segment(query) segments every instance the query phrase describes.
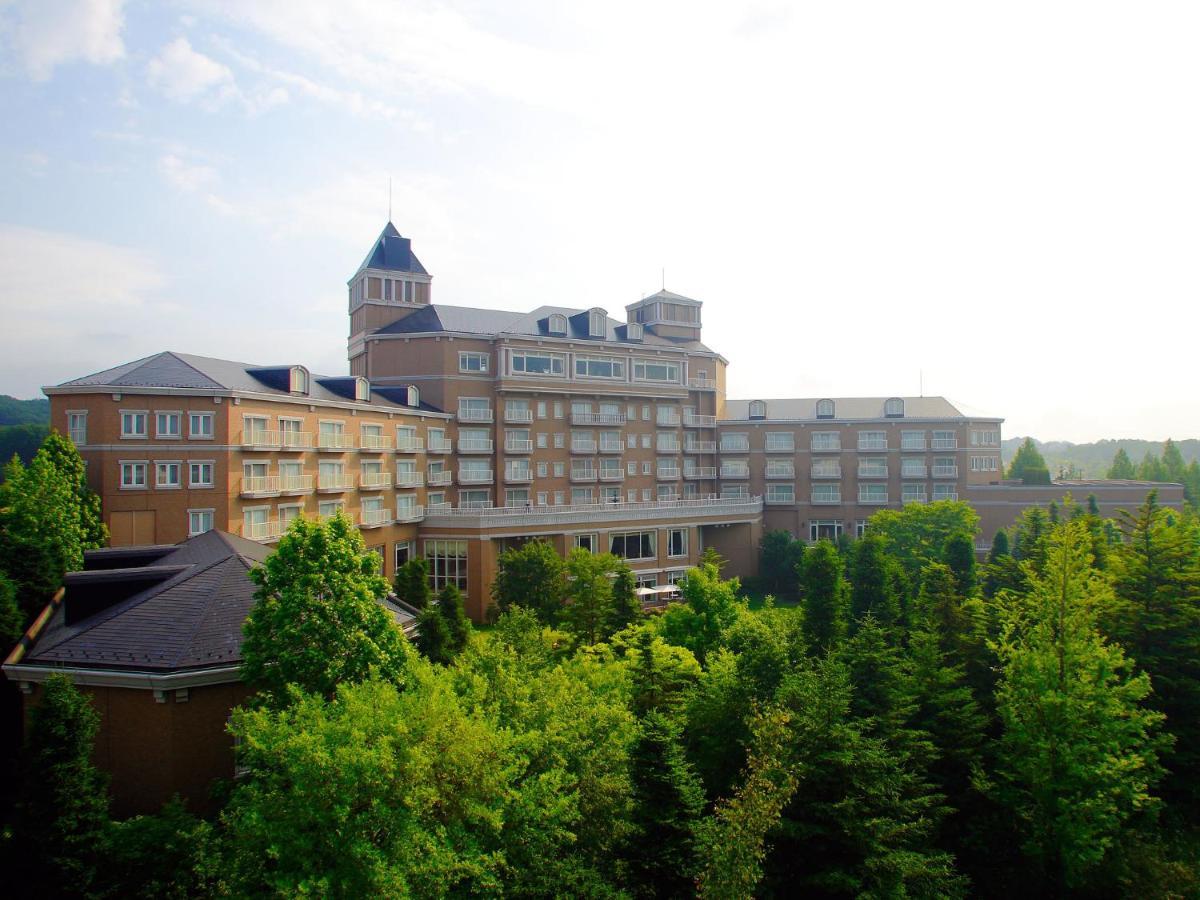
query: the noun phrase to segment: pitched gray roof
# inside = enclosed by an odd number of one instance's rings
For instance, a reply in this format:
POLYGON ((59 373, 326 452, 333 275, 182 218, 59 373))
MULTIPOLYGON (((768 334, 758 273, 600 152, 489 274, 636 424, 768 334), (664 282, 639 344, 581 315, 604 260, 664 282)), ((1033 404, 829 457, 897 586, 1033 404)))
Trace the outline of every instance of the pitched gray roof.
MULTIPOLYGON (((567 318, 567 332, 564 337, 574 340, 601 342, 599 338, 590 337, 587 330, 586 309, 545 305, 528 312, 521 312, 432 304, 378 330, 375 334, 407 334, 437 332, 452 332, 485 336, 506 335, 536 337, 549 337, 548 322, 551 315, 559 314, 567 318)), ((647 331, 639 343, 649 346, 666 346, 705 351, 710 349, 698 341, 663 338, 647 331)), ((606 333, 602 341, 625 343, 625 323, 606 315, 606 333)))
POLYGON ((411 249, 411 241, 401 236, 390 220, 385 226, 376 242, 357 271, 367 268, 407 272, 424 275, 429 275, 411 249))
MULTIPOLYGON (((806 398, 764 399, 766 406, 766 419, 797 421, 809 420, 818 421, 816 413, 816 406, 820 399, 832 399, 834 403, 834 420, 861 419, 880 419, 885 417, 884 408, 888 397, 869 397, 865 398, 806 398)), ((904 416, 895 420, 912 419, 939 419, 968 418, 944 397, 902 397, 904 404, 904 416)), ((722 420, 749 420, 749 400, 727 400, 722 420)))

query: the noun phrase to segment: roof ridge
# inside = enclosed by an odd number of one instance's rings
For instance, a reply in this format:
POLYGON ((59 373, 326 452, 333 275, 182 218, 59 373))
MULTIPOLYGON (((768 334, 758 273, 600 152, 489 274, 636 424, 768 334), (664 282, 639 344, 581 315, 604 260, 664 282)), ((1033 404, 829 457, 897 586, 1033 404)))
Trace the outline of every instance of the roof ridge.
MULTIPOLYGON (((216 384, 220 385, 221 383, 207 373, 199 369, 187 360, 177 351, 164 351, 164 354, 169 355, 183 365, 202 377, 216 384)), ((246 364, 239 362, 235 364, 245 367, 246 364)), ((229 363, 235 361, 225 361, 229 363)))
MULTIPOLYGON (((181 641, 176 655, 172 662, 174 668, 181 668, 181 657, 185 654, 190 653, 197 633, 205 622, 215 600, 220 595, 228 577, 223 574, 221 578, 215 581, 203 603, 202 611, 196 617, 185 639, 181 641)), ((235 553, 231 556, 218 560, 206 570, 231 562, 240 563, 244 565, 244 561, 240 555, 235 553)), ((247 566, 246 572, 250 571, 247 566)))

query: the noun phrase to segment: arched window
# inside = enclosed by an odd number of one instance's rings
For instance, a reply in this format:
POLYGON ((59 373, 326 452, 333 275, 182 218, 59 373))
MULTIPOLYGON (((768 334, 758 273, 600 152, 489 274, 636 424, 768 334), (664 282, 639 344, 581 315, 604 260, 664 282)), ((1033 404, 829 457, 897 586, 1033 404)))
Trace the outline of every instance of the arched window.
POLYGON ((289 390, 292 393, 307 395, 309 392, 309 373, 303 366, 295 366, 290 369, 289 390))
POLYGON ((904 401, 900 398, 889 398, 885 404, 885 417, 904 417, 904 401))
POLYGON ((602 338, 606 336, 607 316, 605 311, 601 309, 594 309, 589 312, 589 336, 602 338))
POLYGON ((414 407, 420 407, 420 398, 418 386, 410 385, 407 387, 408 399, 408 405, 414 407))
POLYGON ((355 399, 361 401, 370 401, 370 388, 368 380, 362 376, 355 379, 355 399))
POLYGON ((833 400, 829 399, 823 399, 818 401, 816 408, 816 415, 818 419, 832 419, 835 415, 835 405, 833 400))
POLYGON ((567 320, 565 316, 561 314, 553 314, 549 317, 548 328, 549 334, 555 334, 559 335, 566 334, 567 328, 567 320))
POLYGON ((750 419, 766 419, 766 403, 760 400, 750 401, 748 414, 750 419))
POLYGON ((626 326, 626 336, 629 341, 641 341, 643 338, 643 327, 641 324, 631 323, 626 326))

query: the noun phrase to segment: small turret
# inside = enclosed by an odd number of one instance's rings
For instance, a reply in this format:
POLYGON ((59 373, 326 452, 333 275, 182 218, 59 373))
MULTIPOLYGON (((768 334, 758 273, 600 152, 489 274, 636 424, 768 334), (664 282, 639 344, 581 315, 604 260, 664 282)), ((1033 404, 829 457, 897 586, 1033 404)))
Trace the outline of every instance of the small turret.
POLYGON ((628 323, 639 324, 653 334, 670 339, 699 341, 701 333, 701 302, 668 291, 664 289, 626 307, 628 323))
POLYGON ((348 284, 350 323, 348 350, 352 375, 365 375, 364 338, 366 334, 388 325, 431 303, 431 277, 412 250, 410 239, 401 236, 393 224, 389 221, 348 284))

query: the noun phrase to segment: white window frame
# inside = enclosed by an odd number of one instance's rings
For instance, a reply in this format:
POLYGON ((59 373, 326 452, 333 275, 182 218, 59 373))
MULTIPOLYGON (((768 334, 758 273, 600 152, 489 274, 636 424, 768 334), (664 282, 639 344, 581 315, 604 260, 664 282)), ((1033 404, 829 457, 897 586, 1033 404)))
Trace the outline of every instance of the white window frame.
POLYGON ((183 464, 181 460, 154 460, 155 482, 155 490, 178 490, 183 487, 182 476, 182 466, 183 464), (174 467, 176 477, 174 483, 161 481, 160 478, 163 473, 164 469, 169 470, 170 467, 174 467))
POLYGON ((486 352, 476 351, 459 351, 459 373, 470 373, 487 374, 489 369, 489 356, 491 355, 486 352))
POLYGON ((765 452, 795 452, 795 436, 793 432, 767 432, 765 436, 765 452))
POLYGON ((189 411, 188 416, 188 440, 214 440, 215 436, 215 429, 214 414, 210 412, 199 412, 189 411), (198 432, 195 426, 199 422, 207 422, 208 426, 207 433, 198 432))
POLYGON ((510 349, 508 360, 510 374, 521 377, 532 378, 566 378, 566 354, 528 349, 510 349), (527 370, 528 358, 546 358, 549 363, 550 371, 542 372, 531 372, 527 370))
POLYGON ((673 528, 668 530, 667 541, 667 558, 682 558, 688 555, 688 528, 673 528), (675 546, 677 535, 679 539, 680 546, 677 553, 675 546))
POLYGON ((215 508, 191 508, 187 510, 188 524, 188 534, 190 538, 214 529, 215 525, 215 508), (193 526, 194 518, 198 516, 203 517, 207 515, 208 527, 197 529, 193 526))
POLYGON ((66 414, 68 426, 68 437, 77 447, 87 444, 87 410, 67 410, 66 414))
POLYGON ((143 491, 149 489, 149 460, 119 460, 119 480, 120 490, 136 491, 143 491), (135 483, 126 478, 126 467, 129 467, 129 475, 141 470, 141 484, 135 483))
POLYGON ((188 460, 188 475, 189 473, 188 485, 189 489, 206 489, 213 488, 215 483, 215 460, 188 460), (194 468, 203 466, 209 466, 209 482, 193 481, 194 468))
POLYGON ((119 413, 121 425, 121 432, 120 436, 122 440, 143 440, 148 438, 149 410, 143 410, 121 409, 119 413), (133 417, 135 422, 140 416, 141 428, 140 432, 134 431, 128 431, 126 428, 126 416, 133 417))

